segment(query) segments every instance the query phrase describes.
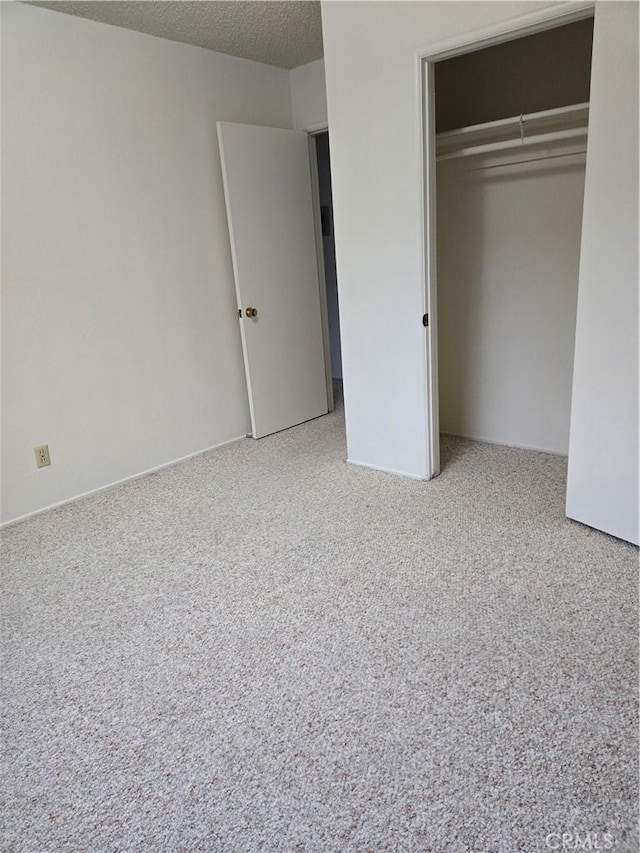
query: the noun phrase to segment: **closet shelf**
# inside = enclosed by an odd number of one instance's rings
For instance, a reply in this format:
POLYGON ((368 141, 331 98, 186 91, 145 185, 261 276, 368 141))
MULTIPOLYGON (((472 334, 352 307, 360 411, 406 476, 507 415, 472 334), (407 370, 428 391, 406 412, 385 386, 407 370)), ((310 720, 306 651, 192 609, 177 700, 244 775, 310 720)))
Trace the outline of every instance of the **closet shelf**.
POLYGON ((522 115, 477 125, 469 126, 436 135, 436 160, 446 160, 461 157, 485 154, 518 147, 545 144, 586 137, 589 107, 588 102, 570 106, 522 115))

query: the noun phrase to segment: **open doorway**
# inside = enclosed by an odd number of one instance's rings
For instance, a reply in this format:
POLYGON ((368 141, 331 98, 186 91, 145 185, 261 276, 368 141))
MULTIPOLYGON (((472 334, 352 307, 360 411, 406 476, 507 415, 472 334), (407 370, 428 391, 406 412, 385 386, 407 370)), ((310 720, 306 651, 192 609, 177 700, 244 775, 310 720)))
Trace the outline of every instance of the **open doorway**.
POLYGON ((324 287, 326 295, 326 319, 327 325, 326 336, 328 340, 330 377, 333 388, 334 406, 342 406, 342 369, 340 327, 333 219, 330 152, 328 130, 313 135, 313 149, 317 166, 318 186, 318 197, 322 243, 322 254, 324 269, 324 287))
POLYGON ((436 426, 432 450, 433 474, 439 472, 439 433, 562 454, 568 451, 569 423, 585 165, 593 19, 587 18, 430 62, 432 153, 430 287, 432 379, 432 425, 436 426))

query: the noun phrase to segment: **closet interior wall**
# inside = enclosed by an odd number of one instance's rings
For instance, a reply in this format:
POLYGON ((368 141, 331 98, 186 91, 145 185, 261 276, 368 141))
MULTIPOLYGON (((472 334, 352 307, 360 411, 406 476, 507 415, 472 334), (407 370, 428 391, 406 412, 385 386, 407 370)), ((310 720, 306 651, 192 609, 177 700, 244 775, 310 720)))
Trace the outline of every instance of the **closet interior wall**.
POLYGON ((588 20, 436 64, 436 127, 438 150, 446 152, 437 163, 437 248, 440 431, 486 441, 567 454, 585 168, 586 120, 589 92, 592 22, 588 20), (456 149, 464 149, 465 156, 456 156, 456 149))

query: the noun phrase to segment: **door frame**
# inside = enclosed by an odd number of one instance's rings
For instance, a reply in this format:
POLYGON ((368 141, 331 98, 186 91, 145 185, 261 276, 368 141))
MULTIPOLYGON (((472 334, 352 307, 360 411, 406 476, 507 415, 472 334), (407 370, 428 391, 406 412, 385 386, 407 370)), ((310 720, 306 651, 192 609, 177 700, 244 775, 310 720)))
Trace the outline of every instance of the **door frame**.
POLYGON ((328 411, 333 411, 335 407, 333 388, 329 327, 326 285, 326 273, 324 261, 324 247, 322 231, 319 180, 315 137, 324 132, 328 132, 328 126, 324 124, 319 124, 306 131, 308 138, 313 206, 313 212, 315 232, 321 317, 324 353, 328 411))
POLYGON ((421 155, 420 182, 422 189, 422 232, 424 312, 428 318, 423 355, 426 398, 427 459, 428 463, 427 480, 437 476, 440 470, 438 369, 438 333, 437 310, 436 197, 435 82, 434 64, 441 61, 589 18, 594 16, 596 0, 570 0, 539 11, 500 22, 492 26, 437 43, 415 53, 417 79, 419 128, 421 155))

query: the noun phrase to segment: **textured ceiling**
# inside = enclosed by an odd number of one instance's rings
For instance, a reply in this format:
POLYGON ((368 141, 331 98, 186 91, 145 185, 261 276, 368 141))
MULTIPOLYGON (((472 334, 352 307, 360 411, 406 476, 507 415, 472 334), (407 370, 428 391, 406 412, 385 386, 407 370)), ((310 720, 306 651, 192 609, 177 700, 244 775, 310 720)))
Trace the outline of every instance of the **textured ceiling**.
POLYGON ((321 58, 323 54, 320 6, 319 0, 207 0, 105 0, 71 0, 52 0, 45 2, 38 1, 31 4, 176 41, 185 43, 289 69, 321 58))

